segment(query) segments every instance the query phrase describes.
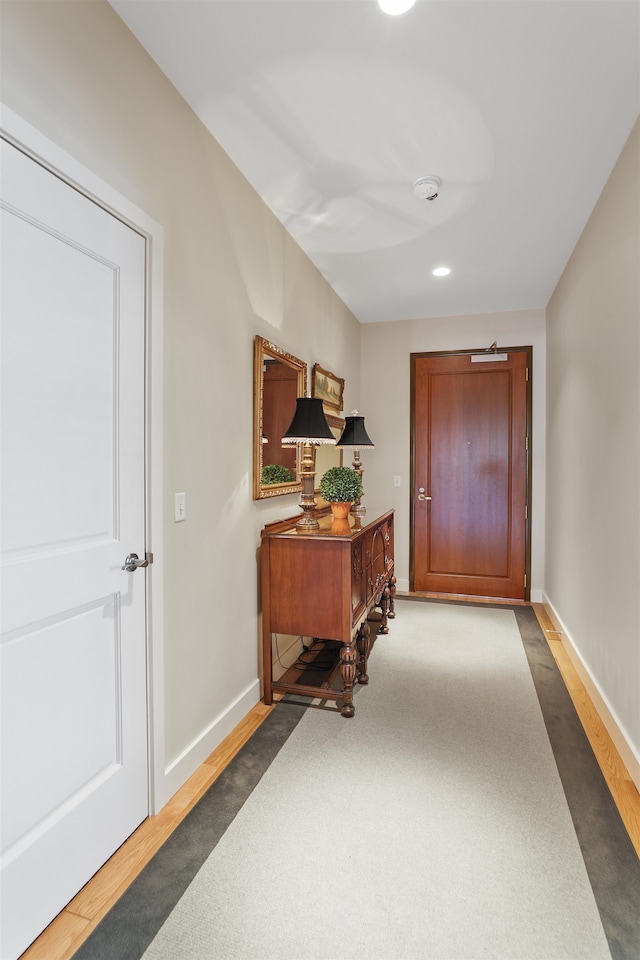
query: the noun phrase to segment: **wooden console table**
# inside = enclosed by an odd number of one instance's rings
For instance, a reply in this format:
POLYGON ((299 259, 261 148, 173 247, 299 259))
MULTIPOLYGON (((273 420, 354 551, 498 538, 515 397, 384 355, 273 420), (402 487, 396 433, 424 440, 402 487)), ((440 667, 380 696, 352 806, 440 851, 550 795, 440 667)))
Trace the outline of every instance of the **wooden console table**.
POLYGON ((393 511, 389 511, 372 522, 364 524, 351 516, 348 521, 334 521, 330 513, 320 517, 320 530, 304 534, 295 530, 296 518, 267 525, 261 533, 261 569, 262 593, 264 703, 273 703, 273 690, 342 701, 342 717, 354 716, 353 693, 354 682, 368 683, 367 662, 371 646, 370 629, 366 617, 377 606, 383 611, 379 634, 388 634, 387 620, 393 618, 395 593, 393 511), (320 687, 276 681, 272 677, 272 633, 341 641, 339 668, 344 689, 330 687, 331 679, 320 687))

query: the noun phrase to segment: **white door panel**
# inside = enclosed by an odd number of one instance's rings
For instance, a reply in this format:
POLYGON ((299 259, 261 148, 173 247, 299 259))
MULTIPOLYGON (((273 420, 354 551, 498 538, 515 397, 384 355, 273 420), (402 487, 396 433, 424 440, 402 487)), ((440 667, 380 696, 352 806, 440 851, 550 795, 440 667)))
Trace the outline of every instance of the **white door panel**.
POLYGON ((109 769, 122 762, 120 732, 121 714, 113 692, 119 685, 120 639, 114 597, 106 602, 74 611, 47 626, 25 632, 6 643, 2 667, 14 681, 3 693, 6 698, 4 707, 22 734, 7 740, 2 762, 7 785, 4 795, 3 814, 6 824, 3 839, 6 850, 22 840, 65 804, 76 801, 80 792, 109 769), (61 767, 59 761, 59 743, 65 743, 67 766, 61 767), (73 670, 59 677, 59 662, 73 665, 73 670), (40 715, 48 717, 48 724, 36 726, 31 718, 40 715), (24 764, 24 755, 38 759, 37 764, 24 764), (82 684, 76 683, 78 673, 84 678, 82 684), (55 675, 58 681, 52 686, 51 679, 55 675), (78 717, 84 718, 81 726, 77 722, 78 717))
POLYGON ((144 556, 144 381, 145 242, 143 237, 3 140, 2 145, 2 541, 2 959, 17 957, 144 818, 148 811, 145 626, 145 573, 121 571, 126 554, 133 551, 144 556))
POLYGON ((14 216, 5 216, 3 224, 3 276, 7 296, 21 308, 4 336, 3 349, 7 354, 4 372, 6 394, 22 405, 19 417, 7 419, 3 453, 7 460, 3 476, 3 552, 55 549, 61 545, 66 550, 71 540, 82 543, 113 540, 114 528, 113 452, 117 419, 113 379, 116 336, 113 295, 117 290, 117 271, 31 223, 14 216), (38 456, 37 469, 25 471, 25 438, 38 456), (31 264, 30 276, 23 273, 25 263, 31 264), (46 297, 47 310, 41 309, 41 295, 46 297), (46 495, 41 496, 45 477, 46 495), (61 361, 51 362, 61 352, 61 361), (38 296, 29 295, 35 286, 38 296))

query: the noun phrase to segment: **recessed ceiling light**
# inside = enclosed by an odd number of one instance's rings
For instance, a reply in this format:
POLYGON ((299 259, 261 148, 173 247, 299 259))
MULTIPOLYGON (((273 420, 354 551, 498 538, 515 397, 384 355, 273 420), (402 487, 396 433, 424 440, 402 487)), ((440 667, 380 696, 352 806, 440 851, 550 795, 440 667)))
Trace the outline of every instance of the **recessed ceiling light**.
POLYGON ((383 12, 389 15, 394 16, 400 15, 408 11, 415 4, 416 0, 378 0, 378 5, 383 12))
POLYGON ((450 268, 444 266, 440 266, 442 267, 435 268, 432 272, 434 276, 439 277, 443 277, 449 275, 451 272, 450 268))

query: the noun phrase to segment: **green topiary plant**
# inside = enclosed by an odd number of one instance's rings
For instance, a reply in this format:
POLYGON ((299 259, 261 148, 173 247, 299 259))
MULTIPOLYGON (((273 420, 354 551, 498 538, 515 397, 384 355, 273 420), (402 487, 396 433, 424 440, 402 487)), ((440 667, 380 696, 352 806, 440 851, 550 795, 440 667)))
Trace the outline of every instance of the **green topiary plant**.
POLYGON ((263 485, 291 482, 294 478, 289 470, 284 466, 273 464, 263 466, 261 473, 261 480, 263 485))
POLYGON ((360 476, 351 467, 337 466, 328 469, 321 478, 320 485, 320 493, 326 502, 356 502, 362 494, 363 490, 360 476))

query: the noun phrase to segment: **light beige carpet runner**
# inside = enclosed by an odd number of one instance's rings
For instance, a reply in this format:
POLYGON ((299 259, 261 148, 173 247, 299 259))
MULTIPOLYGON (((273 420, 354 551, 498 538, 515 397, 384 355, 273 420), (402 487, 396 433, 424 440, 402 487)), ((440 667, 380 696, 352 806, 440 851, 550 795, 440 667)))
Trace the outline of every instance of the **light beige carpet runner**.
POLYGON ((287 960, 340 958, 463 960, 571 960, 611 958, 563 792, 513 611, 455 605, 400 602, 388 636, 378 638, 369 662, 370 686, 357 688, 355 718, 345 721, 330 702, 322 709, 309 708, 144 954, 145 960, 287 960))

